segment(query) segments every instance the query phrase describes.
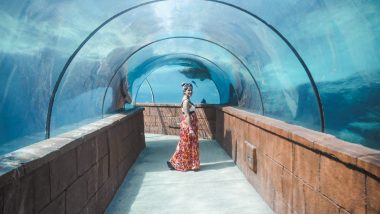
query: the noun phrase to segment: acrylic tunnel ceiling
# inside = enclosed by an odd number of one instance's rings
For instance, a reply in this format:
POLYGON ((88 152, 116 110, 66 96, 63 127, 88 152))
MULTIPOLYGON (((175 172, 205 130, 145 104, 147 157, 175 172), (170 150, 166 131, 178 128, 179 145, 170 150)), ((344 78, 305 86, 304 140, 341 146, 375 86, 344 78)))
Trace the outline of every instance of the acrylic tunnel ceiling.
POLYGON ((380 125, 380 1, 299 0, 249 1, 240 0, 222 1, 210 0, 118 1, 114 0, 104 1, 84 0, 46 1, 6 0, 0 2, 0 143, 0 155, 23 146, 63 132, 100 118, 115 111, 120 102, 120 97, 125 97, 130 104, 126 104, 127 109, 137 103, 151 102, 162 103, 177 103, 182 99, 181 82, 192 82, 194 86, 193 101, 197 103, 222 104, 237 106, 252 112, 335 135, 339 138, 379 149, 380 125))

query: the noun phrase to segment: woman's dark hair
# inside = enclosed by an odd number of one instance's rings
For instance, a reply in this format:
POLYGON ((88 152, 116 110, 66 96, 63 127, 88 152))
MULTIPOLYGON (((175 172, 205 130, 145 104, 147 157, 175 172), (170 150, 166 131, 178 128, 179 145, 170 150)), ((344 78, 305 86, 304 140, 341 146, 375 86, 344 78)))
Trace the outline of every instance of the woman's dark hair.
POLYGON ((181 85, 183 89, 183 93, 185 93, 185 91, 189 88, 193 88, 193 85, 190 83, 182 83, 181 85))

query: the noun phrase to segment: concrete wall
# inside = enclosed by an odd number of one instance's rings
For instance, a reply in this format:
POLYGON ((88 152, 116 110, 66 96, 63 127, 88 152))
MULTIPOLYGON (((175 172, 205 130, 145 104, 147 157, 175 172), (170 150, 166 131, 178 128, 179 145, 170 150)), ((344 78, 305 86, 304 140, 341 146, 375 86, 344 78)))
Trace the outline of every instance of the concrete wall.
POLYGON ((0 157, 0 213, 56 213, 86 213, 90 214, 103 213, 134 161, 145 146, 143 118, 143 108, 138 108, 125 113, 117 114, 87 125, 75 130, 47 140, 37 143, 0 157))
MULTIPOLYGON (((145 108, 144 114, 145 132, 150 133, 162 134, 175 135, 179 135, 179 127, 180 117, 182 114, 180 105, 160 104, 140 104, 138 105, 145 108)), ((199 130, 198 134, 200 138, 209 139, 215 139, 215 121, 216 117, 215 110, 215 105, 196 105, 196 112, 199 122, 199 130)))
POLYGON ((219 107, 216 113, 216 139, 232 158, 243 172, 249 181, 276 213, 345 213, 361 213, 371 214, 380 213, 380 151, 367 148, 360 145, 353 144, 337 139, 333 136, 313 131, 297 126, 287 124, 283 122, 240 110, 232 107, 219 107))

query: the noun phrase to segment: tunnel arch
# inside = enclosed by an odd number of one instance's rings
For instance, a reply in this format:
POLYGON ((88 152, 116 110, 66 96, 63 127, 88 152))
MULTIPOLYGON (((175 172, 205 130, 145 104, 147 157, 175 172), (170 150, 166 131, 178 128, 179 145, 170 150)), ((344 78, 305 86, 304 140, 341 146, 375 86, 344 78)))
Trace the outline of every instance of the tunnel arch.
MULTIPOLYGON (((147 77, 141 85, 143 85, 144 82, 147 82, 149 88, 151 93, 151 102, 154 103, 155 103, 155 99, 152 87, 148 79, 147 77)), ((136 95, 136 99, 137 101, 137 97, 136 95)), ((104 104, 103 105, 104 107, 104 104)), ((103 111, 104 113, 104 110, 103 111)))
MULTIPOLYGON (((217 46, 228 52, 230 54, 244 67, 250 76, 253 80, 258 91, 259 96, 261 104, 262 114, 266 113, 265 112, 264 106, 262 98, 261 91, 258 85, 256 80, 252 74, 252 73, 248 67, 238 56, 228 49, 219 44, 212 41, 206 40, 208 39, 194 37, 180 36, 176 36, 174 37, 170 37, 161 39, 154 41, 148 43, 143 45, 136 50, 134 51, 124 59, 122 64, 117 68, 112 76, 109 81, 105 92, 103 98, 103 105, 102 109, 104 109, 104 101, 109 87, 110 87, 111 83, 116 75, 127 61, 133 56, 141 50, 153 44, 167 40, 176 39, 180 39, 178 38, 185 39, 183 38, 199 40, 207 42, 217 46)), ((104 112, 104 110, 101 111, 104 112)))
MULTIPOLYGON (((219 4, 227 6, 236 9, 241 12, 247 14, 263 24, 282 40, 291 51, 300 63, 304 69, 308 77, 314 93, 318 105, 320 117, 321 125, 321 131, 324 131, 324 117, 323 108, 318 89, 308 68, 306 64, 302 58, 298 53, 291 43, 275 28, 267 23, 265 20, 254 14, 244 9, 229 3, 213 0, 203 0, 199 2, 210 2, 219 4)), ((46 127, 46 137, 50 137, 50 127, 52 110, 56 94, 61 81, 65 73, 72 61, 85 44, 101 29, 114 19, 134 9, 151 4, 154 4, 160 2, 165 2, 171 0, 159 0, 157 1, 152 1, 148 2, 132 7, 121 12, 115 15, 103 23, 90 34, 79 46, 70 57, 66 63, 61 73, 60 73, 50 98, 47 116, 46 127)))
MULTIPOLYGON (((160 60, 164 58, 169 58, 175 59, 177 58, 184 59, 184 57, 191 57, 190 59, 194 58, 197 59, 201 59, 206 61, 212 64, 220 70, 222 70, 222 72, 226 72, 221 69, 221 68, 211 61, 204 57, 194 54, 183 53, 180 53, 176 54, 169 54, 160 56, 155 60, 160 60)), ((136 92, 131 96, 135 98, 133 99, 132 100, 133 104, 135 104, 137 100, 138 99, 136 99, 140 91, 142 85, 154 72, 155 71, 148 73, 146 77, 145 76, 141 82, 137 85, 137 89, 136 92)), ((220 90, 217 86, 214 80, 212 78, 210 79, 216 87, 217 91, 218 91, 219 101, 221 104, 220 90)), ((203 62, 198 61, 201 63, 203 62)))
POLYGON ((158 57, 150 63, 146 64, 142 69, 147 71, 147 75, 140 80, 134 82, 135 88, 131 96, 133 97, 132 101, 132 105, 136 105, 138 95, 140 95, 141 91, 142 83, 144 83, 146 79, 150 78, 152 87, 154 83, 154 93, 157 98, 157 103, 163 103, 167 104, 179 102, 181 98, 177 96, 182 96, 180 84, 185 81, 193 83, 193 91, 192 102, 195 103, 220 104, 233 104, 230 99, 228 103, 225 101, 231 97, 222 97, 221 88, 224 84, 219 84, 215 80, 215 75, 225 71, 220 70, 220 68, 215 66, 217 64, 208 61, 201 57, 191 54, 178 53, 178 54, 163 55, 158 57), (177 79, 183 77, 182 81, 170 81, 172 78, 177 79), (168 87, 164 93, 162 85, 166 85, 168 87), (159 80, 168 80, 165 84, 159 80), (214 74, 210 74, 212 69, 214 74), (179 90, 172 90, 176 88, 179 90))
MULTIPOLYGON (((212 64, 217 68, 223 72, 225 73, 227 71, 225 71, 219 66, 215 63, 209 59, 196 54, 182 53, 178 53, 178 55, 187 55, 192 56, 198 58, 200 58, 212 64)), ((136 93, 136 97, 138 96, 141 86, 142 88, 143 82, 147 81, 151 74, 150 74, 146 76, 138 88, 136 93)), ((221 104, 222 102, 221 96, 220 94, 220 90, 216 87, 219 93, 219 98, 221 104)), ((165 56, 172 55, 177 55, 175 54, 169 54, 165 56)), ((237 97, 237 94, 236 89, 234 92, 236 95, 237 97)), ((152 97, 152 102, 155 103, 153 98, 152 97)), ((214 83, 216 85, 215 81, 211 79, 214 83)), ((138 99, 135 99, 135 103, 137 100, 138 99)), ((149 82, 148 80, 148 83, 150 86, 149 82)), ((162 57, 164 57, 163 55, 162 57)), ((150 87, 151 89, 151 86, 150 87)), ((153 94, 153 91, 152 92, 153 94)))

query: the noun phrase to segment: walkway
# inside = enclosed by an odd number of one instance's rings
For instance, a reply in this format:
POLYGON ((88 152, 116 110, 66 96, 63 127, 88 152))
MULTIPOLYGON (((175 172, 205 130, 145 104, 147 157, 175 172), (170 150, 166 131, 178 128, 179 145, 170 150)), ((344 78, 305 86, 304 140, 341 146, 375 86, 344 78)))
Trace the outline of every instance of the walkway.
POLYGON ((144 213, 175 213, 188 214, 203 213, 208 214, 235 213, 243 214, 253 213, 262 214, 273 213, 250 184, 246 180, 243 175, 227 154, 223 150, 215 141, 205 140, 200 140, 201 154, 201 170, 197 172, 191 171, 187 172, 169 171, 166 165, 166 161, 174 151, 178 140, 178 136, 169 136, 148 134, 146 137, 147 148, 141 153, 138 159, 131 169, 117 193, 106 211, 107 214, 144 213))

